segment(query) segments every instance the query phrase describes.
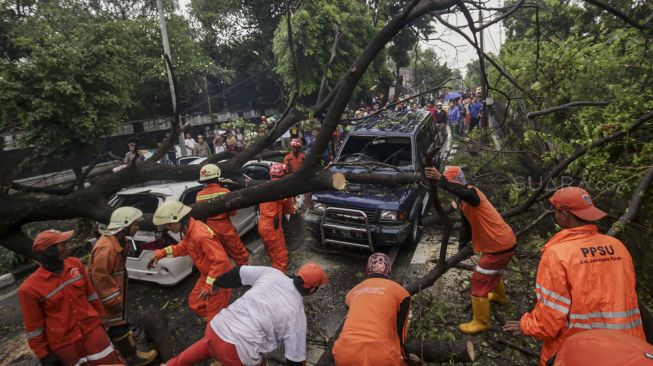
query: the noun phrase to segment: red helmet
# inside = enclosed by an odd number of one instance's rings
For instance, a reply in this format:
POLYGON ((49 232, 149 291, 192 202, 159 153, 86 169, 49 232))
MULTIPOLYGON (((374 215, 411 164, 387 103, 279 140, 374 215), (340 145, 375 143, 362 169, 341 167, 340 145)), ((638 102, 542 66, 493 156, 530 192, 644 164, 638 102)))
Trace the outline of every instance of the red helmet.
POLYGON ((302 147, 302 143, 300 139, 296 138, 291 141, 290 146, 294 148, 295 147, 302 147))
POLYGON ((282 177, 289 171, 288 166, 282 163, 277 162, 272 165, 270 169, 270 177, 273 178, 280 178, 282 177))

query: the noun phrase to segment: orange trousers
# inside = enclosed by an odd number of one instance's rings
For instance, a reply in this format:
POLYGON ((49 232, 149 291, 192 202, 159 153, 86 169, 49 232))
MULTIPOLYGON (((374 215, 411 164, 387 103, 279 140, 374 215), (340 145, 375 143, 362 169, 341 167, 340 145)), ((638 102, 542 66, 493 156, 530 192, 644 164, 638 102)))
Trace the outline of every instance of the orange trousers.
POLYGON ((502 274, 514 254, 514 250, 508 252, 499 254, 483 253, 471 277, 471 295, 477 297, 487 297, 489 293, 495 289, 501 280, 502 274))
MULTIPOLYGON (((172 366, 189 366, 194 365, 202 361, 212 359, 219 361, 222 366, 244 366, 238 356, 236 348, 234 345, 223 340, 214 332, 209 323, 206 328, 204 337, 192 345, 175 357, 167 361, 165 365, 172 366)), ((265 366, 265 361, 263 361, 262 366, 265 366)))
POLYGON ((208 219, 206 222, 209 227, 213 230, 216 236, 222 244, 226 252, 234 261, 236 265, 248 265, 249 254, 234 226, 229 219, 217 219, 219 220, 208 219))
POLYGON ((280 220, 278 228, 274 229, 274 222, 272 218, 266 218, 262 217, 259 219, 258 230, 259 234, 263 241, 264 245, 272 263, 272 267, 281 270, 282 272, 286 272, 288 261, 288 253, 285 242, 285 238, 282 227, 281 220, 280 220))
POLYGON ((80 340, 62 347, 52 350, 62 364, 66 366, 81 365, 97 365, 124 364, 118 353, 114 348, 106 332, 102 326, 98 326, 83 336, 80 340))
POLYGON ((214 288, 213 293, 205 300, 199 300, 198 298, 207 278, 202 274, 191 291, 188 298, 188 304, 191 310, 199 316, 209 321, 218 313, 229 305, 232 290, 220 288, 221 289, 214 288))
POLYGON ((334 344, 332 352, 336 366, 347 366, 351 365, 364 366, 405 366, 407 365, 402 356, 400 350, 397 350, 399 344, 391 345, 389 341, 385 341, 381 340, 373 342, 357 342, 341 338, 339 338, 334 344))

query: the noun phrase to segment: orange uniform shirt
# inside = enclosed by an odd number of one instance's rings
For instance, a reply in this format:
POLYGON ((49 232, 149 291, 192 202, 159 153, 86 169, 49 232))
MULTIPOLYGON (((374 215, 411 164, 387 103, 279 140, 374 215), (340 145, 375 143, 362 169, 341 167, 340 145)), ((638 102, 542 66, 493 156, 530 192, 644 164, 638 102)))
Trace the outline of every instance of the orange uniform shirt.
POLYGON ((39 358, 45 357, 53 350, 80 340, 86 334, 103 324, 101 319, 104 315, 104 310, 94 289, 82 262, 77 258, 70 257, 64 260, 64 267, 62 272, 58 274, 47 271, 41 266, 23 282, 19 289, 18 294, 29 346, 39 358))
POLYGON ((516 244, 516 238, 510 226, 506 223, 498 212, 483 193, 475 187, 471 187, 476 191, 480 199, 480 204, 475 207, 463 201, 461 203, 462 212, 470 224, 472 235, 472 243, 474 248, 474 252, 485 252, 489 253, 502 251, 510 248, 516 244))
MULTIPOLYGON (((217 198, 230 192, 230 190, 219 185, 215 183, 209 183, 204 189, 197 193, 196 202, 201 202, 217 198)), ((229 216, 233 216, 237 214, 236 210, 227 213, 223 213, 212 216, 206 219, 209 220, 222 220, 229 219, 229 216)))
MULTIPOLYGON (((346 297, 345 301, 349 309, 342 331, 334 347, 334 356, 342 362, 356 364, 375 362, 380 362, 384 365, 398 364, 397 361, 402 359, 403 352, 397 327, 401 303, 411 296, 402 286, 389 279, 373 277, 366 279, 349 291, 346 297), (361 353, 370 351, 369 346, 373 347, 373 355, 362 355, 361 353), (359 347, 366 343, 368 347, 359 347)), ((407 318, 401 331, 403 340, 405 340, 408 321, 407 318)))
POLYGON ((124 312, 125 312, 124 306, 125 282, 126 278, 125 259, 126 252, 120 244, 115 236, 102 235, 93 248, 90 261, 88 266, 91 280, 107 313, 107 321, 109 326, 115 326, 125 324, 124 312))
POLYGON ((157 251, 155 255, 160 258, 163 257, 176 257, 189 255, 202 276, 207 278, 207 283, 212 283, 220 275, 233 268, 223 247, 217 240, 212 230, 204 223, 191 218, 184 239, 176 244, 157 251))
POLYGON ((580 227, 562 230, 551 238, 542 249, 542 255, 536 278, 536 288, 537 302, 532 312, 523 315, 520 321, 520 328, 523 333, 544 340, 539 365, 544 365, 549 358, 556 354, 566 339, 572 335, 589 329, 606 329, 623 332, 645 340, 635 288, 635 274, 631 256, 623 244, 615 238, 599 234, 595 225, 586 225, 580 227))
POLYGON ((284 164, 286 164, 289 168, 291 173, 293 173, 297 171, 303 164, 306 159, 306 155, 301 152, 300 151, 296 157, 292 152, 291 152, 284 157, 284 164))

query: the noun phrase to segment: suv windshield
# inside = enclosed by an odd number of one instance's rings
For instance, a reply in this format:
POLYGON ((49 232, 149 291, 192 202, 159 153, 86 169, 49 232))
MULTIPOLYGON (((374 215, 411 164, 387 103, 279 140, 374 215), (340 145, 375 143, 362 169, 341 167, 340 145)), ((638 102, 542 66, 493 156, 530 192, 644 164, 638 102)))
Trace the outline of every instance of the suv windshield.
POLYGON ((411 141, 408 137, 363 136, 362 136, 350 136, 343 147, 337 162, 357 164, 366 163, 380 163, 392 165, 401 168, 408 169, 413 168, 411 141))

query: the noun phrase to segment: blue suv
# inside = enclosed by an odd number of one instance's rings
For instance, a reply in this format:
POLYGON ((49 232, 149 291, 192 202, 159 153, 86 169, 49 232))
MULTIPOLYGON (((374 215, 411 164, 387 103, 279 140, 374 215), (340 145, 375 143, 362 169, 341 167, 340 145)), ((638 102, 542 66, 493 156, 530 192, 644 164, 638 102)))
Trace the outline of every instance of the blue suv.
MULTIPOLYGON (((303 217, 310 231, 323 245, 331 244, 369 249, 373 251, 380 247, 397 246, 406 243, 414 244, 419 241, 421 233, 421 218, 428 206, 429 196, 427 188, 420 184, 414 183, 398 187, 391 187, 373 184, 356 184, 348 183, 344 191, 326 191, 314 192, 312 198, 313 206, 304 213, 303 217)), ((423 172, 423 155, 437 140, 437 130, 428 111, 399 111, 381 113, 359 122, 348 135, 341 147, 331 168, 332 171, 362 173, 391 174, 423 172)))

